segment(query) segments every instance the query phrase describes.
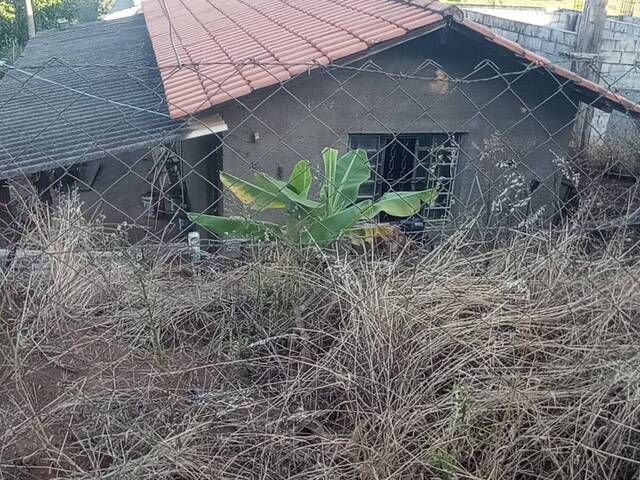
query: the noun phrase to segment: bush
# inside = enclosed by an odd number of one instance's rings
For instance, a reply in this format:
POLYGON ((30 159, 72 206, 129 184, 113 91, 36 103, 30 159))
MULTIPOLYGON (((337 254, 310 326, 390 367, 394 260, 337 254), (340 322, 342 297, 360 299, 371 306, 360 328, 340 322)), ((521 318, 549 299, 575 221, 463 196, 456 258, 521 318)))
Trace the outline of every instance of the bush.
MULTIPOLYGON (((25 43, 28 37, 25 7, 23 0, 4 0, 0 2, 0 44, 7 45, 16 42, 21 44, 25 43)), ((37 30, 48 30, 56 27, 56 23, 58 19, 63 18, 73 20, 77 19, 77 9, 78 5, 77 0, 33 0, 34 18, 37 30)))
MULTIPOLYGON (((70 21, 88 22, 93 21, 108 12, 114 0, 33 0, 34 18, 37 31, 48 30, 56 27, 58 19, 64 18, 70 21)), ((27 41, 28 35, 24 0, 0 0, 0 57, 13 61, 20 49, 27 41)))

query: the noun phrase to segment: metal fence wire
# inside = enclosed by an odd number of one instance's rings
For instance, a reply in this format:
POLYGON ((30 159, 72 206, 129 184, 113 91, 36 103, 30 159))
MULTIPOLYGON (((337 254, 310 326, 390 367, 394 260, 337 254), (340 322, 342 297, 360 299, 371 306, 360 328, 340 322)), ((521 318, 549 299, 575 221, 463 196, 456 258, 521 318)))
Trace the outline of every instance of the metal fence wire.
MULTIPOLYGON (((180 64, 163 75, 177 80, 185 70, 197 71, 212 95, 228 93, 233 98, 204 112, 170 116, 159 68, 136 63, 106 64, 50 60, 37 65, 2 65, 0 89, 0 234, 5 262, 2 272, 3 386, 8 403, 0 399, 0 469, 11 474, 29 466, 52 469, 58 477, 88 478, 95 471, 127 478, 255 478, 251 471, 275 478, 475 478, 637 478, 640 400, 637 379, 640 134, 637 111, 613 105, 605 92, 585 94, 579 82, 559 77, 542 65, 526 66, 493 56, 461 65, 484 52, 463 52, 447 68, 427 44, 419 60, 390 50, 352 64, 278 66, 303 72, 293 78, 242 96, 219 90, 204 64, 180 64), (393 231, 376 244, 354 247, 353 253, 409 255, 416 267, 394 273, 389 261, 363 268, 333 252, 308 261, 309 251, 285 254, 277 242, 223 238, 191 223, 190 212, 283 224, 286 214, 268 201, 255 209, 242 202, 241 184, 221 184, 221 171, 252 183, 260 173, 285 184, 298 160, 308 159, 313 176, 309 199, 318 199, 328 181, 321 152, 328 146, 342 153, 364 150, 373 174, 359 186, 356 202, 377 201, 390 193, 435 189, 435 198, 412 215, 400 217, 381 212, 366 221, 393 231), (32 439, 38 454, 20 454, 20 435, 32 439), (200 233, 199 254, 186 243, 191 232, 200 233), (33 380, 43 386, 42 395, 22 387, 33 380), (584 131, 575 133, 576 112, 584 117, 584 131), (393 316, 396 333, 377 325, 393 316), (308 259, 303 271, 294 270, 298 255, 308 259), (496 454, 497 445, 509 445, 509 453, 496 454), (100 379, 86 373, 89 367, 100 370, 100 379), (120 356, 121 347, 139 353, 120 356), (379 287, 381 295, 362 295, 379 287)), ((633 96, 626 86, 639 69, 633 64, 617 78, 600 78, 607 90, 633 96)), ((273 65, 255 60, 227 65, 230 76, 273 70, 273 65)), ((298 213, 297 222, 317 214, 311 207, 298 213)))
MULTIPOLYGON (((396 71, 385 70, 371 60, 355 66, 331 65, 247 97, 231 100, 213 115, 192 115, 169 119, 160 81, 151 87, 148 80, 158 80, 157 71, 140 78, 118 65, 71 65, 55 61, 29 68, 5 66, 2 100, 3 243, 7 246, 18 239, 23 226, 19 212, 34 197, 51 206, 74 191, 87 216, 98 215, 108 228, 127 227, 130 242, 177 241, 195 228, 186 217, 188 212, 240 215, 269 220, 281 219, 279 212, 248 210, 222 187, 218 177, 221 170, 250 181, 256 171, 285 181, 296 161, 308 158, 312 166, 316 186, 325 181, 320 152, 328 147, 344 152, 360 148, 366 152, 373 174, 361 187, 357 200, 378 199, 387 192, 437 189, 437 199, 407 219, 379 215, 375 220, 396 225, 415 238, 428 237, 430 232, 450 233, 464 225, 487 231, 509 228, 547 228, 568 222, 589 199, 601 198, 603 187, 608 195, 607 208, 595 223, 611 223, 613 209, 618 219, 634 223, 634 197, 623 198, 635 189, 638 133, 635 113, 603 112, 592 108, 581 144, 576 146, 574 122, 579 103, 569 81, 558 79, 540 67, 505 71, 493 61, 483 60, 461 78, 430 60, 396 71), (105 77, 126 89, 116 98, 103 96, 105 77), (93 77, 103 84, 90 85, 93 77), (68 85, 57 79, 69 77, 68 85)), ((605 79, 609 89, 636 72, 634 65, 619 79, 605 79)), ((234 74, 261 67, 260 63, 232 65, 234 74)), ((603 97, 599 97, 589 103, 596 106, 603 97)))

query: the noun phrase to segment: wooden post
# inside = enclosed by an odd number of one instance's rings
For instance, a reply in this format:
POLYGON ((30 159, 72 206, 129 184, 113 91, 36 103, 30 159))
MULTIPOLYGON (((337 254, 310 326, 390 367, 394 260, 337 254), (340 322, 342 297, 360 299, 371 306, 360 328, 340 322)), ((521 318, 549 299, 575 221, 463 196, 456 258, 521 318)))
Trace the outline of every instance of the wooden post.
MULTIPOLYGON (((583 11, 578 20, 576 45, 572 65, 572 70, 579 75, 596 83, 600 80, 602 61, 599 54, 606 20, 606 12, 607 0, 587 0, 583 11)), ((589 140, 590 126, 593 116, 593 108, 581 103, 578 107, 572 135, 571 147, 574 152, 578 152, 587 146, 589 140)))
POLYGON ((27 22, 28 36, 29 40, 30 39, 34 38, 36 33, 35 26, 33 11, 31 0, 25 0, 25 10, 27 22))

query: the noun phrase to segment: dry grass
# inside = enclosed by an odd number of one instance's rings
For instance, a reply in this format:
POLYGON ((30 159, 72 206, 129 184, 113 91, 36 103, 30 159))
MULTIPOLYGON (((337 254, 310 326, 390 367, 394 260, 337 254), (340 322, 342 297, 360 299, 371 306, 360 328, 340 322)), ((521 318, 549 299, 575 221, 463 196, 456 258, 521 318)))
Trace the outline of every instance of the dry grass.
POLYGON ((611 138, 607 137, 603 142, 595 144, 589 147, 584 153, 583 163, 580 168, 597 172, 626 175, 636 177, 640 174, 640 137, 632 131, 628 135, 623 138, 611 138))
POLYGON ((35 220, 31 244, 47 250, 43 260, 14 262, 4 276, 0 381, 0 478, 155 479, 282 479, 286 478, 367 479, 435 478, 640 479, 640 319, 640 265, 622 235, 593 250, 587 235, 575 229, 552 235, 521 236, 495 248, 472 249, 467 238, 457 236, 433 251, 408 254, 394 259, 333 253, 302 253, 276 248, 250 249, 230 258, 220 254, 194 266, 174 255, 143 255, 115 248, 112 255, 92 253, 92 248, 108 242, 71 207, 52 218, 35 220))

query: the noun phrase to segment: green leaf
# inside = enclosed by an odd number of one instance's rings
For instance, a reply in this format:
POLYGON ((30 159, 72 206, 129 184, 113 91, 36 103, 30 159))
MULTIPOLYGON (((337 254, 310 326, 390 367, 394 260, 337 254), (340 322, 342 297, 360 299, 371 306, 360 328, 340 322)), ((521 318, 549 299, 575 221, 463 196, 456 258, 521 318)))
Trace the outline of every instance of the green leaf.
POLYGON ((255 209, 274 208, 286 208, 284 226, 237 217, 222 217, 192 213, 188 216, 194 223, 223 237, 233 237, 259 239, 284 238, 294 244, 304 243, 327 244, 344 235, 359 243, 372 242, 374 237, 392 235, 394 227, 379 225, 357 225, 361 220, 373 218, 382 211, 399 218, 417 214, 423 205, 435 201, 438 192, 432 189, 416 192, 387 192, 376 202, 368 200, 356 204, 358 193, 363 183, 370 179, 372 171, 365 150, 352 150, 339 158, 337 149, 326 148, 322 151, 326 180, 321 190, 321 202, 308 198, 312 181, 311 169, 308 161, 302 160, 296 164, 287 182, 257 172, 253 184, 224 172, 220 176, 222 183, 244 203, 255 209))
POLYGON ((324 177, 325 177, 323 186, 321 190, 321 202, 323 205, 325 211, 325 215, 330 215, 333 213, 332 208, 332 201, 334 197, 336 181, 336 174, 338 154, 338 150, 331 148, 325 148, 322 152, 324 167, 324 177))
POLYGON ((0 2, 0 21, 5 22, 15 21, 16 15, 15 6, 8 2, 0 2))
MULTIPOLYGON (((220 172, 220 179, 223 185, 227 188, 244 204, 249 205, 252 209, 261 210, 269 208, 285 208, 284 203, 279 199, 277 195, 261 186, 253 184, 225 172, 220 172)), ((259 174, 255 175, 257 180, 259 174)))
POLYGON ((297 163, 292 171, 287 185, 296 193, 307 199, 311 187, 312 179, 312 175, 309 160, 302 160, 297 163))
POLYGON ((349 206, 355 203, 361 186, 370 179, 372 172, 367 156, 366 150, 358 149, 346 153, 337 161, 335 177, 334 178, 334 187, 335 191, 332 200, 332 211, 336 212, 345 206, 349 206))
POLYGON ((363 183, 370 179, 372 171, 368 161, 366 152, 361 149, 350 151, 338 159, 338 151, 330 148, 325 148, 322 153, 325 167, 325 183, 323 189, 323 202, 326 206, 326 214, 331 215, 339 211, 344 207, 354 204, 357 198, 359 190, 363 183))
POLYGON ((321 205, 317 202, 300 195, 290 188, 286 182, 279 180, 262 173, 256 173, 256 182, 258 186, 271 193, 289 209, 293 209, 297 206, 301 206, 307 209, 314 209, 321 205))
POLYGON ((187 215, 190 221, 203 228, 222 237, 242 238, 246 239, 265 240, 271 240, 282 237, 282 232, 280 226, 272 223, 253 220, 241 217, 224 217, 195 213, 188 213, 187 215))
POLYGON ((387 192, 377 201, 373 205, 371 209, 368 213, 368 218, 373 218, 382 211, 390 215, 398 217, 406 217, 414 215, 418 213, 424 204, 432 204, 435 200, 437 196, 437 192, 434 188, 421 191, 413 192, 387 192))
POLYGON ((338 154, 339 153, 337 149, 329 148, 324 148, 322 152, 322 156, 324 165, 325 175, 325 180, 331 185, 335 185, 335 179, 337 166, 338 154), (330 182, 329 180, 334 180, 330 182))
POLYGON ((368 200, 344 209, 337 213, 314 221, 306 228, 307 242, 314 243, 321 245, 328 243, 337 239, 346 229, 351 227, 363 218, 363 212, 369 211, 372 205, 372 201, 368 200))

